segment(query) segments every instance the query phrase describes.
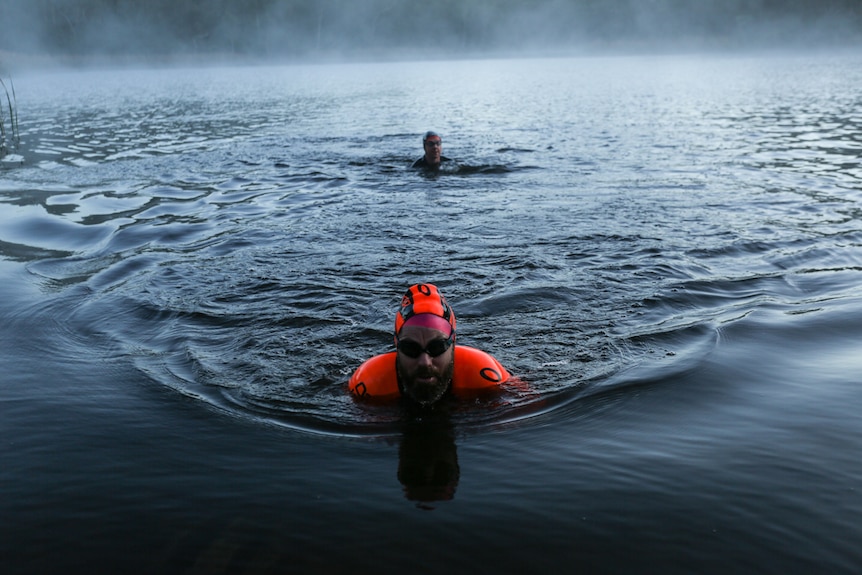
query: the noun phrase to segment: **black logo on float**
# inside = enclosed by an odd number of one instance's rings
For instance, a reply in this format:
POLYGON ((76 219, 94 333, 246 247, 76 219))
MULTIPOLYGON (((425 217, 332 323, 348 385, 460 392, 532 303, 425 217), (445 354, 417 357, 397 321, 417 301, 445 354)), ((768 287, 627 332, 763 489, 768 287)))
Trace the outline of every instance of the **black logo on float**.
POLYGON ((486 380, 496 383, 502 382, 502 375, 498 371, 494 369, 489 367, 485 367, 479 371, 479 375, 486 380))

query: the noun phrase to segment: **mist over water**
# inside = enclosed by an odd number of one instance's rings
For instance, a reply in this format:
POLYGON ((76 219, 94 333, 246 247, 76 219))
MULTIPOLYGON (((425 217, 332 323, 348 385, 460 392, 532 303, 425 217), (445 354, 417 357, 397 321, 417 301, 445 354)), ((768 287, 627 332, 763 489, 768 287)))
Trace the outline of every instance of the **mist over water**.
POLYGON ((204 3, 181 0, 158 0, 145 3, 98 0, 5 0, 0 21, 0 63, 27 65, 53 60, 62 63, 97 61, 165 61, 194 59, 311 59, 386 60, 585 53, 665 51, 722 51, 858 47, 862 37, 862 9, 852 0, 800 0, 781 2, 654 0, 646 3, 627 0, 529 0, 443 0, 435 2, 398 2, 390 0, 220 0, 204 3))

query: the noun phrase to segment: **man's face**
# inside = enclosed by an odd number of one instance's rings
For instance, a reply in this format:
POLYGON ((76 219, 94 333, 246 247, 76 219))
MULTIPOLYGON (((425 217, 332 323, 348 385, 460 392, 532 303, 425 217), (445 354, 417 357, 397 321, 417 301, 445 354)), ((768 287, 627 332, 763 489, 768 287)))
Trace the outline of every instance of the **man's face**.
POLYGON ((425 140, 424 146, 426 162, 435 165, 441 163, 442 145, 442 140, 436 136, 432 136, 425 140))
POLYGON ((449 335, 438 330, 420 326, 405 326, 398 335, 399 345, 396 361, 396 368, 404 393, 412 399, 424 405, 428 405, 440 399, 449 388, 454 367, 454 342, 442 353, 432 358, 430 354, 442 348, 449 335), (417 350, 421 350, 416 357, 411 357, 417 350))

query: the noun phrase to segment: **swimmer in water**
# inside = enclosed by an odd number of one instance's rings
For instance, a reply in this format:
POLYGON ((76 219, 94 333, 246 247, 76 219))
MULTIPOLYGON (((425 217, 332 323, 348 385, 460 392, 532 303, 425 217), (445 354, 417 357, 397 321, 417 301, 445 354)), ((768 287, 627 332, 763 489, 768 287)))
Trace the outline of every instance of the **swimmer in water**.
POLYGON ((353 373, 348 384, 351 392, 358 397, 392 398, 402 396, 426 406, 435 403, 450 392, 455 394, 495 387, 510 380, 510 374, 493 356, 474 348, 456 344, 456 317, 445 298, 433 284, 418 284, 410 287, 404 295, 395 318, 395 337, 396 351, 378 355, 366 361, 353 373))
POLYGON ((438 134, 432 131, 428 131, 423 137, 424 156, 414 162, 412 168, 420 168, 428 170, 438 170, 443 162, 450 161, 450 159, 442 155, 442 139, 438 134))

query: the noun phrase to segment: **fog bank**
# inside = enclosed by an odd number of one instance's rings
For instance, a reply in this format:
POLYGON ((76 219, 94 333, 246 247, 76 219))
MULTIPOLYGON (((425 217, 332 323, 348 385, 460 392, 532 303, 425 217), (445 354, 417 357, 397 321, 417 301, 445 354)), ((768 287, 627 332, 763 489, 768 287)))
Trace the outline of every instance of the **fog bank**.
POLYGON ((116 58, 159 58, 217 56, 301 58, 334 56, 344 58, 395 58, 448 57, 500 52, 508 54, 523 52, 637 50, 731 50, 771 48, 850 47, 862 46, 862 4, 857 0, 442 0, 431 2, 410 0, 150 0, 4 0, 0 12, 0 57, 44 56, 69 59, 116 58))

